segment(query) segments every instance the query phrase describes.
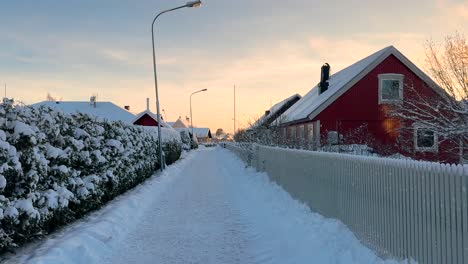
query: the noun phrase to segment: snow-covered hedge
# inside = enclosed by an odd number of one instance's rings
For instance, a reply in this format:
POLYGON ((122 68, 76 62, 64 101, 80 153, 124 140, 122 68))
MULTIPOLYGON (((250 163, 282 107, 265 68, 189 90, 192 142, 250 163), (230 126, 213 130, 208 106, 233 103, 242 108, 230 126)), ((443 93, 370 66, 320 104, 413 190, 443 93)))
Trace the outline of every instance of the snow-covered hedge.
MULTIPOLYGON (((13 106, 10 102, 0 105, 0 253, 18 246, 34 238, 39 237, 55 229, 59 226, 78 218, 145 180, 159 167, 157 129, 148 128, 129 125, 119 122, 106 122, 84 114, 66 115, 46 107, 13 106)), ((166 163, 170 164, 179 158, 181 150, 181 141, 179 133, 170 129, 163 129, 163 145, 166 155, 166 163)))

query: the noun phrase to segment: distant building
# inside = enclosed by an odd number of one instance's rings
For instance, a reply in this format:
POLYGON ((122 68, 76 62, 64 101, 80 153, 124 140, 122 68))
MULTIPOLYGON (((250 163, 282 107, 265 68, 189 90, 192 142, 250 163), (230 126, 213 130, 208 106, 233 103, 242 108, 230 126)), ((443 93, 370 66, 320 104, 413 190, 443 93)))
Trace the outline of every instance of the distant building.
MULTIPOLYGON (((196 137, 199 143, 202 143, 211 142, 212 137, 211 132, 209 128, 195 128, 195 126, 193 129, 193 133, 196 137)), ((193 128, 189 128, 188 129, 191 133, 192 129, 193 128)))
POLYGON ((174 128, 187 128, 190 126, 184 122, 182 118, 179 115, 179 117, 175 122, 171 122, 171 126, 174 128))
MULTIPOLYGON (((136 115, 132 121, 132 124, 136 125, 147 126, 158 126, 157 114, 152 113, 149 108, 149 98, 147 98, 147 106, 146 110, 136 115)), ((170 125, 165 122, 164 121, 162 115, 160 116, 161 126, 161 127, 172 128, 170 125)))
POLYGON ((103 120, 114 121, 121 121, 128 124, 132 124, 132 122, 135 117, 135 115, 111 102, 97 102, 95 97, 92 97, 90 101, 45 101, 37 103, 32 105, 33 107, 46 106, 50 107, 53 109, 62 111, 66 114, 82 113, 90 115, 103 120))

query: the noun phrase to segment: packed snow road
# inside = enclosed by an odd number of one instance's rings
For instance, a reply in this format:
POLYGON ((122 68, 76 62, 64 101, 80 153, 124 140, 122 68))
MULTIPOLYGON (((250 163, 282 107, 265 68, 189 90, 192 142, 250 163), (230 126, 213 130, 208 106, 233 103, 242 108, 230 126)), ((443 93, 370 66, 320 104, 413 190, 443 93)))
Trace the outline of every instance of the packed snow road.
POLYGON ((119 198, 98 212, 40 243, 25 248, 6 263, 190 263, 281 263, 396 263, 393 261, 382 261, 371 251, 362 245, 346 227, 337 221, 323 218, 292 198, 276 184, 270 182, 265 174, 255 172, 227 150, 219 148, 201 149, 190 154, 160 175, 156 175, 141 186, 119 198))

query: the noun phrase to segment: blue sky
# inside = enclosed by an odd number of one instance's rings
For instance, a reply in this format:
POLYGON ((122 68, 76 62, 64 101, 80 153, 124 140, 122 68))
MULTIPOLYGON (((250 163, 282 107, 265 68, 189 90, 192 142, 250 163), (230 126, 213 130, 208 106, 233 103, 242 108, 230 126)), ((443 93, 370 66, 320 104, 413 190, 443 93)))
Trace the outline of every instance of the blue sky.
MULTIPOLYGON (((193 97, 194 125, 209 126, 212 130, 221 127, 228 131, 232 130, 232 85, 237 84, 239 127, 245 126, 254 118, 262 114, 269 106, 295 93, 304 94, 318 82, 320 66, 326 61, 336 71, 388 45, 394 45, 418 65, 424 66, 424 42, 431 38, 438 40, 457 30, 465 34, 468 27, 468 1, 455 0, 413 1, 335 1, 291 0, 287 1, 245 0, 234 1, 206 0, 201 8, 193 9, 187 8, 163 15, 157 22, 157 55, 161 105, 166 111, 169 121, 189 114, 188 99, 192 91, 207 88, 208 92, 193 97)), ((100 100, 114 102, 120 105, 131 105, 132 111, 139 112, 145 108, 145 98, 150 97, 154 105, 154 94, 151 53, 151 21, 159 11, 186 3, 174 0, 132 1, 116 0, 26 1, 2 1, 0 12, 0 83, 7 83, 9 96, 28 103, 44 100, 47 93, 65 100, 87 100, 91 94, 97 93, 100 100)))

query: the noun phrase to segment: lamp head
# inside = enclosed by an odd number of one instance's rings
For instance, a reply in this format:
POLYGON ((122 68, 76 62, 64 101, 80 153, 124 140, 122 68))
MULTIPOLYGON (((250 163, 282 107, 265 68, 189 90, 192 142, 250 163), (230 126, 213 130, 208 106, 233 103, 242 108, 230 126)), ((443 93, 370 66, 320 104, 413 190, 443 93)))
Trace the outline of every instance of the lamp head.
POLYGON ((197 1, 190 1, 186 3, 186 7, 200 7, 202 4, 203 3, 199 0, 195 0, 197 1))
POLYGON ((207 91, 207 89, 203 89, 200 91, 207 91))

